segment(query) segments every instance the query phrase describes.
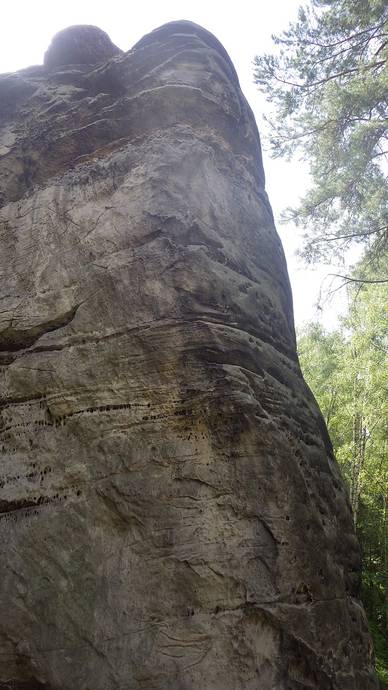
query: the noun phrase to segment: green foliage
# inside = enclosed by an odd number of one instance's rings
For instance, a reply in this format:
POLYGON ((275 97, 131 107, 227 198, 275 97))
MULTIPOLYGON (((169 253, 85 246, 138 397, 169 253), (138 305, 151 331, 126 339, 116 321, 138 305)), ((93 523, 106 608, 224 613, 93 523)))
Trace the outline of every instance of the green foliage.
POLYGON ((319 324, 309 324, 299 337, 298 344, 300 360, 305 377, 316 397, 326 420, 338 461, 347 484, 363 555, 362 597, 374 633, 377 667, 382 681, 388 682, 388 654, 382 650, 388 650, 388 409, 388 369, 386 365, 388 349, 388 314, 384 288, 379 284, 365 284, 360 287, 348 287, 349 310, 339 329, 328 334, 319 324))
POLYGON ((300 9, 298 19, 279 37, 273 36, 275 53, 255 57, 255 81, 275 110, 268 120, 270 145, 273 155, 290 157, 297 150, 309 161, 313 185, 297 209, 289 209, 288 217, 304 228, 304 247, 301 253, 307 261, 332 260, 334 255, 342 256, 353 242, 362 243, 370 261, 374 261, 386 247, 388 235, 388 186, 384 171, 388 162, 387 130, 388 116, 388 7, 385 0, 311 0, 310 5, 300 9))
POLYGON ((388 650, 387 639, 381 632, 381 631, 374 621, 370 621, 370 627, 373 639, 376 658, 376 669, 380 682, 380 686, 381 690, 388 690, 388 650))

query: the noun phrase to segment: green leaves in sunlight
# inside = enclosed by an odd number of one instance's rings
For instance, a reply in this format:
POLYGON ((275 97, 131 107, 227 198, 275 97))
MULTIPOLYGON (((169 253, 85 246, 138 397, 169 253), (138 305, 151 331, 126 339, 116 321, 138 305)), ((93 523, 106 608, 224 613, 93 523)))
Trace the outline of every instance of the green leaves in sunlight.
POLYGON ((388 309, 385 286, 378 284, 348 285, 349 313, 335 332, 327 332, 318 324, 311 323, 299 334, 298 347, 301 366, 306 379, 316 397, 326 421, 338 461, 348 487, 350 500, 363 554, 363 575, 362 596, 374 636, 378 671, 381 679, 388 682, 387 634, 388 630, 388 371, 387 363, 388 345, 388 309))
POLYGON ((298 206, 287 210, 284 218, 292 220, 304 229, 303 257, 309 262, 341 259, 353 244, 360 242, 371 263, 386 249, 388 234, 388 185, 385 173, 388 168, 388 61, 388 6, 384 0, 311 0, 310 4, 300 9, 297 21, 274 40, 274 53, 255 57, 254 79, 260 90, 264 92, 273 109, 272 117, 267 118, 267 138, 273 156, 290 157, 297 152, 310 164, 312 185, 298 206))

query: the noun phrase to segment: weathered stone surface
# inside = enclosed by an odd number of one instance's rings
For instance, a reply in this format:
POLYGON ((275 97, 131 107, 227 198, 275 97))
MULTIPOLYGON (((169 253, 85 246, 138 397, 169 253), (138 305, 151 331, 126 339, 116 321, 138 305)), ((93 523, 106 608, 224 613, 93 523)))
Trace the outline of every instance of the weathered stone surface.
POLYGON ((66 65, 82 64, 93 65, 108 60, 114 56, 123 53, 120 49, 112 43, 108 35, 98 27, 85 25, 79 26, 72 26, 58 33, 54 38, 44 57, 44 63, 47 68, 54 69, 66 65))
POLYGON ((318 408, 301 375, 296 354, 290 289, 283 254, 264 187, 259 139, 253 116, 240 90, 235 70, 221 45, 211 34, 187 21, 166 25, 142 39, 131 52, 91 65, 60 65, 48 55, 46 65, 0 77, 0 265, 2 285, 0 308, 1 435, 0 520, 0 688, 19 690, 308 690, 370 690, 375 687, 368 630, 359 600, 359 555, 347 498, 318 408))

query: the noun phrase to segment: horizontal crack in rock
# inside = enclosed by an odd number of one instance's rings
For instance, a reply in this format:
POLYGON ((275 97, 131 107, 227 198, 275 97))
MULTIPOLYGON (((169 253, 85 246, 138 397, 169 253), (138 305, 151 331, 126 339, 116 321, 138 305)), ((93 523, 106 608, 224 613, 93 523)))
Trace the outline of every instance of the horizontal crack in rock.
POLYGON ((67 325, 73 320, 80 305, 78 304, 68 311, 52 319, 27 329, 17 329, 9 326, 0 332, 0 352, 12 352, 27 349, 46 333, 57 330, 67 325))

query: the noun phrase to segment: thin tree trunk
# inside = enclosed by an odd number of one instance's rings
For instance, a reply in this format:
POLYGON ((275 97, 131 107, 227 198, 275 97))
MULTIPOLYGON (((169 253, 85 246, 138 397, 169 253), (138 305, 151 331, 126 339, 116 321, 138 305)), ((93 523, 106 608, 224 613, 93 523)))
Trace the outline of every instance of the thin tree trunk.
POLYGON ((382 541, 383 553, 384 575, 383 573, 384 581, 384 587, 385 609, 385 622, 387 632, 388 630, 388 513, 388 507, 387 505, 388 501, 388 497, 387 493, 384 493, 383 498, 383 523, 382 530, 383 528, 382 541))

